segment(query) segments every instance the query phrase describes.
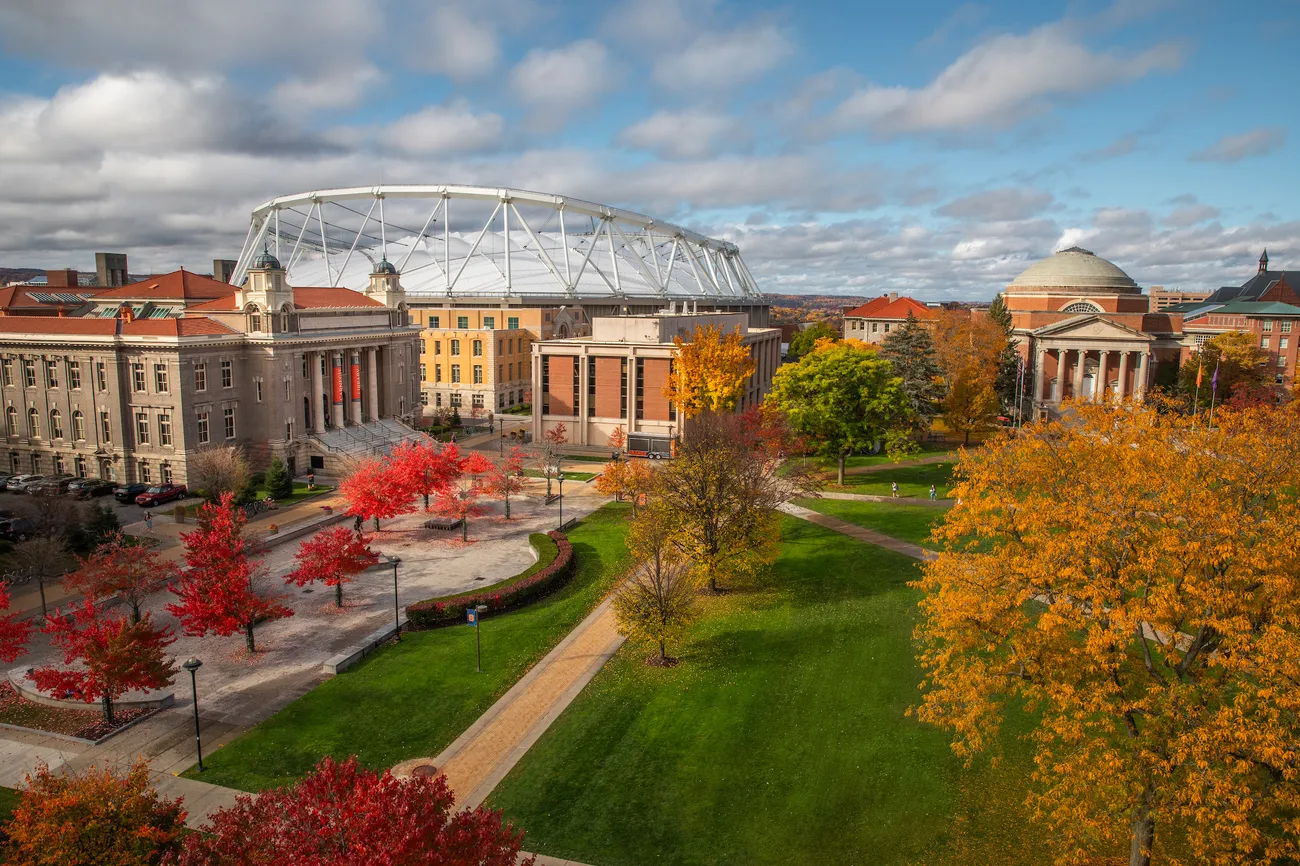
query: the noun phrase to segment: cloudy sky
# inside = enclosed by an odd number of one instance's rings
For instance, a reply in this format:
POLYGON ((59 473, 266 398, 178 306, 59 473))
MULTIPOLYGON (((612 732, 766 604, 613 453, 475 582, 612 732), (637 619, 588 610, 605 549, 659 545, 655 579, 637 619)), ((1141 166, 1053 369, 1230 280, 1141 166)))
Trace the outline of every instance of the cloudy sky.
POLYGON ((1244 280, 1265 244, 1275 266, 1300 267, 1300 55, 1300 5, 1294 0, 1114 0, 1110 2, 731 2, 699 0, 621 2, 307 0, 0 0, 0 265, 93 267, 94 250, 126 250, 134 273, 186 267, 207 272, 214 257, 236 257, 254 206, 276 195, 326 187, 392 183, 480 183, 566 194, 628 208, 734 240, 765 291, 864 294, 898 290, 926 298, 987 298, 1030 261, 1077 242, 1118 263, 1142 284, 1206 288, 1244 280))

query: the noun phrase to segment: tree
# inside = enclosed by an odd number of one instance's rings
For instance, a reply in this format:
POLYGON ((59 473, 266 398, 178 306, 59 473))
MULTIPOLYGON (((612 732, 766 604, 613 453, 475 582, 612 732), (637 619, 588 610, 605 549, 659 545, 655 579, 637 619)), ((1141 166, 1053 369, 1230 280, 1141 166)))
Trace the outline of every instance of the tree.
POLYGON ((484 488, 487 493, 503 501, 506 520, 511 518, 510 501, 511 496, 521 493, 524 488, 523 450, 515 445, 503 461, 492 466, 488 473, 484 488))
POLYGON ((1300 724, 1294 713, 1300 696, 1300 467, 1294 459, 1300 416, 1295 406, 1226 412, 1213 430, 1195 418, 1146 406, 1076 404, 1068 423, 1048 422, 963 455, 957 467, 957 503, 935 534, 943 551, 923 568, 919 660, 925 672, 919 718, 952 731, 954 752, 966 758, 992 748, 1007 706, 1029 706, 1036 767, 1029 803, 1062 839, 1062 861, 1079 862, 1091 849, 1128 843, 1131 865, 1148 864, 1159 824, 1176 826, 1194 863, 1293 863, 1300 853, 1295 815, 1300 808, 1300 724))
POLYGON ((294 583, 300 587, 318 581, 335 588, 336 606, 342 608, 342 587, 379 561, 379 555, 370 549, 367 537, 342 526, 335 526, 321 531, 301 543, 295 554, 296 568, 285 576, 286 583, 294 583))
POLYGON ((947 389, 944 410, 944 425, 951 431, 962 435, 968 444, 971 433, 992 428, 999 406, 996 385, 1002 356, 1007 344, 1006 336, 1000 325, 987 316, 973 316, 962 310, 942 310, 936 322, 936 353, 947 389))
POLYGON ((1003 295, 999 293, 989 307, 988 318, 1002 330, 1005 342, 997 360, 997 371, 994 386, 1004 412, 1014 414, 1017 410, 1017 394, 1024 400, 1023 385, 1020 381, 1021 359, 1013 333, 1013 321, 1003 295))
POLYGON ((99 866, 152 866, 177 849, 186 830, 184 824, 186 814, 179 802, 160 798, 150 783, 148 763, 140 757, 123 777, 108 768, 91 765, 77 772, 53 772, 42 762, 27 779, 11 821, 4 828, 8 835, 7 845, 0 846, 3 861, 11 866, 68 866, 72 864, 95 864, 99 866))
MULTIPOLYGON (((416 866, 515 866, 524 835, 502 820, 500 812, 480 808, 453 812, 454 796, 443 775, 397 779, 387 771, 381 775, 359 766, 354 756, 341 764, 326 756, 311 774, 291 786, 238 797, 234 806, 216 811, 202 832, 188 836, 178 866, 334 866, 338 864, 416 866)), ((533 866, 533 857, 520 862, 520 866, 533 866)))
POLYGON ((341 482, 340 488, 348 503, 347 514, 373 520, 374 530, 380 529, 379 521, 412 512, 415 508, 412 499, 414 494, 408 486, 405 473, 390 463, 377 458, 369 458, 359 462, 351 474, 341 482))
POLYGON ((633 518, 637 516, 639 500, 653 488, 654 473, 646 461, 638 460, 616 460, 605 464, 601 474, 595 481, 594 485, 598 491, 606 495, 612 495, 621 500, 625 498, 631 501, 633 508, 633 518))
POLYGON ((398 485, 403 490, 397 497, 405 501, 416 495, 423 495, 425 511, 430 509, 430 497, 443 491, 450 482, 453 469, 440 450, 431 440, 406 441, 393 448, 388 459, 388 471, 394 473, 398 485))
POLYGON ((232 494, 226 492, 217 504, 207 503, 198 512, 198 530, 180 535, 185 547, 184 558, 187 568, 182 571, 180 581, 169 588, 178 598, 178 603, 168 604, 166 610, 179 618, 186 634, 200 637, 210 633, 225 637, 240 631, 244 633, 248 652, 255 652, 254 627, 257 623, 292 616, 294 611, 276 599, 263 596, 255 589, 254 580, 260 563, 250 558, 248 542, 243 536, 246 518, 242 509, 235 507, 232 494))
POLYGON ((7 584, 0 581, 0 662, 11 663, 26 652, 26 645, 32 629, 31 624, 20 617, 20 611, 6 612, 10 609, 11 599, 7 584))
POLYGON ((38 688, 58 693, 67 693, 86 702, 101 700, 105 722, 113 724, 113 700, 129 690, 160 689, 172 683, 176 671, 175 660, 167 657, 164 651, 175 639, 167 627, 155 627, 148 612, 139 621, 131 622, 125 617, 101 613, 91 599, 87 599, 68 616, 57 615, 48 619, 42 631, 50 636, 52 645, 63 649, 63 664, 79 666, 75 668, 40 667, 32 671, 31 678, 38 688))
POLYGON ((894 374, 901 379, 900 385, 909 406, 909 419, 913 433, 923 433, 929 430, 933 418, 939 413, 945 393, 941 370, 936 359, 934 345, 929 330, 920 324, 910 311, 904 324, 887 335, 881 344, 880 356, 892 364, 894 374))
POLYGON ((90 556, 80 560, 80 567, 66 576, 63 582, 66 589, 94 600, 116 598, 130 606, 133 623, 141 620, 141 605, 148 596, 165 588, 175 575, 175 568, 152 549, 138 545, 120 532, 103 542, 90 556))
POLYGON ((634 521, 628 536, 628 545, 637 563, 615 592, 614 607, 620 632, 635 641, 657 645, 659 654, 654 664, 668 666, 677 662, 666 653, 667 644, 680 640, 687 626, 697 616, 696 589, 689 563, 683 560, 671 540, 670 522, 663 519, 658 507, 644 510, 634 521))
POLYGON ((75 530, 68 533, 68 544, 72 551, 82 554, 91 552, 114 536, 121 533, 121 524, 112 508, 99 504, 93 504, 87 510, 86 517, 75 530))
POLYGON ((900 379, 894 372, 890 362, 880 357, 875 349, 860 341, 850 340, 821 346, 795 364, 782 365, 775 373, 767 404, 785 414, 791 427, 815 446, 818 452, 837 461, 839 485, 844 485, 844 461, 851 454, 879 442, 889 429, 907 421, 910 407, 900 379))
POLYGON ((795 332, 790 341, 786 357, 791 361, 796 361, 815 349, 818 343, 824 340, 834 342, 840 340, 840 334, 830 325, 824 321, 819 321, 806 328, 801 329, 795 332))
POLYGON ((625 449, 627 444, 627 435, 622 425, 618 425, 607 437, 607 444, 615 451, 616 455, 621 455, 625 449))
POLYGON ((187 473, 193 490, 201 492, 211 502, 219 501, 224 493, 238 493, 248 486, 250 469, 241 449, 234 446, 217 446, 198 451, 187 459, 187 473))
POLYGON ((693 417, 708 412, 728 412, 734 410, 757 364, 739 329, 724 333, 719 326, 697 327, 690 342, 684 341, 680 336, 674 338, 675 352, 671 370, 663 389, 664 397, 676 406, 685 417, 693 417))
POLYGON ((265 476, 265 486, 270 496, 277 500, 286 500, 293 494, 293 480, 280 456, 275 456, 272 460, 265 476))
POLYGON ((63 577, 76 562, 61 534, 39 535, 18 544, 9 557, 10 564, 19 573, 37 582, 43 594, 45 585, 58 578, 63 577))
POLYGON ((1258 390, 1272 387, 1267 354, 1258 346, 1258 338, 1249 333, 1234 331, 1217 335, 1201 346, 1180 369, 1179 391, 1191 403, 1199 402, 1200 409, 1208 411, 1212 396, 1218 404, 1228 402, 1240 390, 1258 390), (1198 372, 1203 380, 1199 390, 1200 400, 1196 400, 1198 372), (1216 369, 1217 373, 1217 388, 1213 382, 1216 369))
POLYGON ((468 518, 480 516, 486 513, 486 508, 476 501, 484 491, 484 485, 479 476, 491 472, 494 468, 490 460, 480 453, 472 452, 462 457, 454 444, 444 447, 443 453, 453 471, 451 482, 438 496, 434 504, 434 511, 442 516, 461 521, 463 541, 467 541, 468 518))
POLYGON ((681 555, 691 561, 702 580, 717 592, 719 579, 754 573, 774 561, 778 536, 775 509, 785 502, 812 491, 806 476, 796 467, 780 475, 781 455, 760 435, 751 415, 705 413, 696 419, 690 436, 679 445, 675 459, 656 472, 655 497, 661 519, 669 522, 670 537, 681 555))
POLYGON ((565 424, 559 423, 545 431, 541 441, 535 445, 535 458, 539 467, 545 476, 547 487, 546 495, 549 500, 552 494, 552 479, 556 470, 561 448, 567 441, 567 429, 565 424))

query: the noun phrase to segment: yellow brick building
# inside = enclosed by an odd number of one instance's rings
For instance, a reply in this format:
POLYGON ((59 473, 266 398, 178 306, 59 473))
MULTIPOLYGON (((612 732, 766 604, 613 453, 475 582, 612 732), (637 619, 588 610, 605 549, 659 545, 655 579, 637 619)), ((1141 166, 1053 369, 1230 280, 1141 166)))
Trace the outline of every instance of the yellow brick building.
POLYGON ((421 351, 419 362, 422 401, 427 416, 441 409, 456 408, 462 417, 493 414, 531 401, 531 349, 533 341, 590 334, 590 327, 580 306, 534 307, 459 307, 449 303, 415 301, 409 305, 412 322, 421 326, 421 351))

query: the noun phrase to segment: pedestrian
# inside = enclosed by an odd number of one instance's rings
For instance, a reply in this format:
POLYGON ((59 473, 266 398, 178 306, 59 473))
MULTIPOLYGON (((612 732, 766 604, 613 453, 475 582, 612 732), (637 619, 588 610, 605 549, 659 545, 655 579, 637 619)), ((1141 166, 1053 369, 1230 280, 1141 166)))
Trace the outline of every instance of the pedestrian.
POLYGON ((896 481, 891 484, 892 498, 898 498, 899 495, 898 490, 898 485, 896 481))
POLYGON ((315 486, 315 480, 314 471, 309 471, 307 478, 307 484, 308 490, 313 490, 315 486))
POLYGON ((144 519, 145 527, 147 532, 152 532, 152 515, 150 511, 146 510, 144 513, 144 519))
POLYGON ((931 501, 935 501, 937 497, 937 493, 936 486, 932 483, 929 490, 929 498, 931 501))

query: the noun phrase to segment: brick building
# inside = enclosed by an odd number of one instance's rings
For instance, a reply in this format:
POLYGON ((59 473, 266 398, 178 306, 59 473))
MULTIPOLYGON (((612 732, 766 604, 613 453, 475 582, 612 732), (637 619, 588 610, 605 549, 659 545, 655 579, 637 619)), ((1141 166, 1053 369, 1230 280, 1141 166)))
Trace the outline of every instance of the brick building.
POLYGON ((908 297, 900 297, 894 292, 854 308, 845 308, 844 313, 843 338, 854 339, 873 344, 880 344, 892 330, 902 325, 911 314, 924 326, 932 327, 938 315, 938 308, 908 297))

